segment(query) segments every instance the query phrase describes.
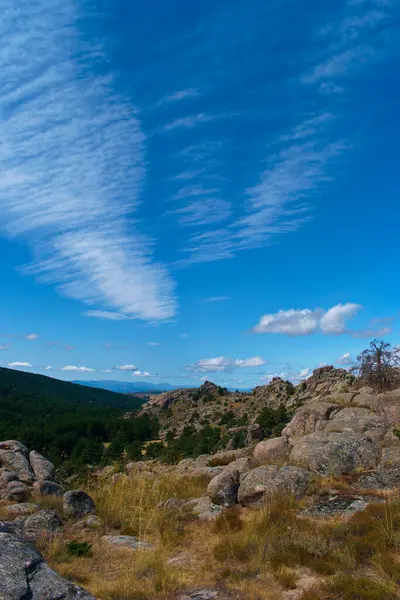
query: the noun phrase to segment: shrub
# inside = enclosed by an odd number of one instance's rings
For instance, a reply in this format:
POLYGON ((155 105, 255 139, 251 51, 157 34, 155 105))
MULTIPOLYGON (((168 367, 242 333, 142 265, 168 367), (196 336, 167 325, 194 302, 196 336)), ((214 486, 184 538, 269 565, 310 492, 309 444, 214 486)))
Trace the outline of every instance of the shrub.
POLYGON ((92 557, 92 545, 87 542, 79 542, 75 540, 71 540, 73 541, 68 542, 66 546, 67 552, 70 556, 77 557, 92 557))

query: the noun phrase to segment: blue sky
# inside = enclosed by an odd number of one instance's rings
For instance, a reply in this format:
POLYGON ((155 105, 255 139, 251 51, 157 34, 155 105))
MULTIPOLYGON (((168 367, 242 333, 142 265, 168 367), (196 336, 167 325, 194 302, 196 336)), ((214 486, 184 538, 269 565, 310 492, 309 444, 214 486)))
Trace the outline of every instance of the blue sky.
POLYGON ((398 226, 400 216, 398 158, 400 77, 400 3, 395 0, 299 0, 190 2, 70 0, 61 3, 0 0, 2 45, 0 63, 4 80, 0 93, 0 248, 1 258, 0 365, 40 372, 64 379, 115 379, 196 385, 205 377, 236 388, 264 383, 277 374, 296 379, 323 363, 348 365, 373 336, 399 343, 398 226))

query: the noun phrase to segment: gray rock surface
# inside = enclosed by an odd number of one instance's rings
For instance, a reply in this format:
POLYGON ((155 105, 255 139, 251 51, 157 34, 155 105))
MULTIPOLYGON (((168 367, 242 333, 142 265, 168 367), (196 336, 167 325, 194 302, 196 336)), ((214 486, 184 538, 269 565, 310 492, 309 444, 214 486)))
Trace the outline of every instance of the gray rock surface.
POLYGON ((67 492, 63 496, 63 506, 64 514, 69 517, 75 518, 79 518, 84 516, 88 514, 96 514, 96 508, 94 503, 91 497, 85 492, 81 490, 72 490, 67 492))
POLYGON ((134 536, 124 535, 106 535, 101 538, 105 541, 113 545, 117 546, 121 546, 128 547, 134 550, 145 549, 154 549, 155 545, 149 542, 140 539, 134 536))
POLYGON ((35 535, 38 534, 42 535, 48 533, 57 531, 62 525, 62 521, 56 511, 49 509, 43 509, 25 518, 23 522, 23 527, 24 531, 35 535))
POLYGON ((372 439, 360 433, 348 431, 344 432, 322 432, 314 433, 298 438, 292 438, 293 447, 290 456, 291 463, 299 464, 323 475, 337 475, 350 473, 357 468, 373 468, 378 464, 380 457, 379 445, 372 439))
POLYGON ((388 430, 389 424, 385 416, 374 413, 369 408, 353 407, 348 407, 336 412, 330 416, 329 420, 324 427, 324 431, 330 432, 345 431, 365 433, 370 436, 379 439, 383 439, 388 430))
POLYGON ((46 564, 37 550, 29 543, 14 535, 6 533, 0 533, 0 600, 96 600, 88 592, 61 577, 46 564))
POLYGON ((280 467, 273 465, 256 468, 245 475, 242 479, 238 493, 238 500, 241 505, 256 505, 269 502, 276 496, 280 494, 288 494, 298 498, 306 493, 310 480, 310 473, 306 470, 302 468, 289 466, 280 467))
POLYGON ((224 471, 211 480, 208 485, 207 492, 210 499, 213 503, 227 508, 233 506, 237 501, 237 493, 239 488, 240 474, 238 470, 232 468, 224 471))
POLYGON ((22 443, 15 440, 10 440, 8 441, 0 442, 0 465, 16 473, 20 481, 27 483, 34 481, 34 474, 28 460, 28 450, 22 443))
POLYGON ((389 490, 395 488, 400 488, 400 467, 394 468, 380 468, 370 473, 361 476, 357 482, 357 487, 362 489, 379 490, 389 490))
POLYGON ((13 515, 18 516, 31 514, 40 510, 40 506, 36 504, 32 503, 21 503, 17 504, 9 505, 4 507, 8 514, 12 516, 13 515))
POLYGON ((29 453, 29 460, 30 464, 35 476, 38 481, 51 481, 54 479, 56 470, 54 464, 52 463, 43 456, 34 450, 29 453))
POLYGON ((28 499, 29 495, 29 490, 26 484, 20 481, 15 481, 13 480, 6 484, 0 491, 0 497, 5 500, 9 501, 20 502, 24 502, 28 499))
POLYGON ((324 429, 331 415, 338 411, 340 408, 338 404, 327 401, 312 401, 297 410, 296 413, 288 425, 282 430, 282 436, 291 438, 294 437, 303 436, 324 429))
POLYGON ((221 506, 213 503, 208 496, 187 501, 183 506, 183 508, 189 511, 193 514, 197 516, 200 521, 214 521, 225 509, 221 506))
POLYGON ((287 461, 290 450, 290 446, 286 437, 279 437, 262 441, 257 444, 254 450, 254 459, 260 464, 275 464, 287 461))
POLYGON ((61 497, 65 493, 65 489, 60 485, 52 481, 43 480, 34 482, 33 486, 33 491, 34 495, 41 496, 56 496, 61 497))
POLYGON ((400 468, 400 447, 396 446, 391 447, 385 447, 382 451, 382 455, 379 467, 382 468, 400 468))

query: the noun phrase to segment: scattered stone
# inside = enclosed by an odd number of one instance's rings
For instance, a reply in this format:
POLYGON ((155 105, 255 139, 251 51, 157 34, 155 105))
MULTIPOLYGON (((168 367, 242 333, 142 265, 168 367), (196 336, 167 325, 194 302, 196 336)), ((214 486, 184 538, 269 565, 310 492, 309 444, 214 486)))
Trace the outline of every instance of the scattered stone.
POLYGON ((101 538, 112 545, 128 547, 134 550, 147 549, 154 549, 155 545, 149 542, 140 539, 134 536, 124 535, 106 535, 101 538))
POLYGON ((196 560, 194 556, 187 552, 183 552, 167 560, 167 564, 170 566, 174 567, 178 567, 190 564, 195 564, 196 560))
POLYGON ((221 505, 227 508, 233 506, 237 501, 237 493, 239 488, 240 474, 237 469, 231 469, 222 472, 210 481, 207 490, 208 495, 213 504, 221 505))
POLYGON ((274 496, 281 494, 288 494, 298 498, 306 493, 310 480, 310 473, 306 470, 302 468, 289 466, 280 467, 273 465, 257 468, 247 473, 242 479, 238 493, 238 500, 241 505, 258 505, 272 500, 274 496))
POLYGON ((357 481, 357 487, 362 489, 379 490, 389 490, 395 488, 400 488, 400 467, 393 468, 380 468, 370 473, 362 475, 357 481))
POLYGON ((65 489, 60 485, 52 481, 41 480, 41 481, 34 482, 33 487, 33 491, 34 495, 41 496, 56 496, 61 497, 65 493, 65 489))
POLYGON ((179 509, 184 505, 186 501, 175 497, 171 497, 165 501, 160 503, 155 507, 158 509, 171 509, 169 510, 179 509))
POLYGON ((184 504, 183 508, 188 510, 198 517, 199 520, 204 521, 213 521, 225 510, 222 506, 214 504, 207 495, 206 497, 197 498, 197 499, 190 500, 184 504))
POLYGON ((1 490, 0 495, 1 498, 8 501, 20 502, 24 502, 28 499, 29 495, 29 490, 26 484, 20 481, 15 481, 11 481, 1 490))
POLYGON ((30 464, 35 476, 38 481, 51 481, 54 479, 56 470, 54 464, 34 450, 29 453, 29 460, 30 464))
POLYGON ((69 517, 76 518, 82 517, 88 514, 96 514, 96 508, 94 503, 91 497, 85 492, 81 490, 73 490, 66 492, 63 496, 63 506, 64 514, 69 517))
POLYGON ((10 533, 0 533, 0 598, 6 600, 61 600, 96 600, 88 592, 63 578, 50 568, 39 553, 31 544, 10 533))
POLYGON ((318 517, 332 517, 340 515, 345 516, 350 516, 365 509, 370 502, 382 501, 377 497, 358 495, 345 495, 333 492, 328 497, 321 497, 310 507, 300 512, 299 515, 318 517))
POLYGON ((40 534, 57 531, 62 525, 62 521, 56 511, 49 509, 43 509, 25 518, 23 524, 24 531, 34 534, 40 533, 40 534))
POLYGON ((238 470, 241 476, 251 470, 256 466, 253 459, 249 457, 242 457, 244 458, 239 458, 228 465, 226 468, 227 471, 238 470))
POLYGON ((19 516, 24 515, 28 515, 38 511, 41 507, 39 505, 32 503, 19 503, 21 504, 16 504, 5 506, 4 509, 11 515, 19 516))

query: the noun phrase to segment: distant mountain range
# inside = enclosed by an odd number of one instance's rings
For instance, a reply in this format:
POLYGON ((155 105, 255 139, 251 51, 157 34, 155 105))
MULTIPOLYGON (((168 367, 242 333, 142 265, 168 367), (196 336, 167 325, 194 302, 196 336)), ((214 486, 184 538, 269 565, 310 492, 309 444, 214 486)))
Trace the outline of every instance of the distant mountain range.
POLYGON ((176 386, 166 383, 162 383, 156 384, 144 381, 140 382, 124 382, 113 380, 105 380, 91 381, 77 380, 72 382, 73 383, 89 387, 102 389, 125 394, 134 393, 158 393, 175 390, 183 386, 176 386))

